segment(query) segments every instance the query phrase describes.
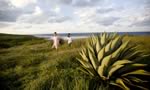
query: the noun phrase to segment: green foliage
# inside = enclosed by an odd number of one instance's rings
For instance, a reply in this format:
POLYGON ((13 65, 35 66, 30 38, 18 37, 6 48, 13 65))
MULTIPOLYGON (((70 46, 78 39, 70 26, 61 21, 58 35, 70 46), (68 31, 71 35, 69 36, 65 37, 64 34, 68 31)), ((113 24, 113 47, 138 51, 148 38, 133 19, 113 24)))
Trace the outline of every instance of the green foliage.
POLYGON ((87 45, 83 47, 80 53, 81 58, 78 59, 78 60, 82 66, 83 71, 93 77, 92 81, 90 81, 95 83, 90 83, 89 87, 93 87, 90 89, 97 90, 112 90, 114 86, 116 86, 120 89, 126 90, 130 90, 132 88, 136 88, 144 90, 148 90, 148 86, 147 88, 144 86, 146 82, 150 82, 147 79, 142 77, 150 77, 150 72, 146 71, 145 68, 150 64, 144 63, 143 64, 143 60, 150 58, 150 56, 149 54, 144 52, 137 47, 137 45, 132 44, 129 40, 123 41, 124 36, 122 36, 115 34, 110 35, 112 34, 103 33, 102 35, 98 36, 93 36, 88 40, 87 45))
POLYGON ((4 34, 0 34, 0 48, 8 48, 20 45, 24 44, 26 42, 32 42, 30 43, 34 42, 34 44, 37 40, 39 43, 39 40, 45 41, 44 40, 39 38, 39 39, 36 38, 32 36, 22 35, 12 35, 6 34, 8 35, 4 34))
POLYGON ((3 48, 1 48, 0 53, 0 84, 1 90, 11 89, 18 90, 16 89, 27 90, 84 90, 88 88, 88 76, 84 74, 78 69, 79 65, 75 59, 78 57, 78 52, 80 45, 85 42, 80 42, 80 40, 77 40, 73 42, 74 44, 70 47, 68 47, 67 43, 62 44, 58 49, 58 51, 54 50, 56 49, 51 49, 52 42, 47 40, 36 38, 31 36, 27 36, 9 35, 2 35, 0 39, 4 43, 12 44, 12 40, 22 44, 18 44, 14 43, 9 47, 3 48), (7 38, 3 38, 6 37, 7 36, 7 38), (11 39, 9 40, 6 39, 11 39))
MULTIPOLYGON (((65 43, 60 46, 57 51, 55 49, 51 49, 52 42, 50 41, 39 38, 36 38, 32 36, 20 35, 12 35, 0 34, 0 44, 3 43, 5 44, 0 48, 0 89, 3 90, 88 90, 89 88, 89 83, 92 85, 91 83, 95 84, 94 80, 91 80, 92 77, 87 75, 84 73, 80 71, 80 65, 76 59, 76 57, 81 57, 78 55, 80 48, 81 50, 81 46, 86 44, 86 39, 80 39, 74 40, 71 47, 70 47, 65 43), (5 47, 6 43, 10 44, 10 46, 9 47, 5 47)), ((149 45, 150 40, 150 39, 145 39, 149 41, 144 42, 142 38, 148 38, 147 36, 143 37, 136 36, 132 37, 125 37, 128 39, 132 39, 135 43, 135 41, 140 40, 138 43, 145 46, 139 47, 142 48, 150 48, 150 43, 149 45)), ((144 61, 147 62, 147 60, 144 61)), ((138 80, 137 78, 136 81, 138 80)))

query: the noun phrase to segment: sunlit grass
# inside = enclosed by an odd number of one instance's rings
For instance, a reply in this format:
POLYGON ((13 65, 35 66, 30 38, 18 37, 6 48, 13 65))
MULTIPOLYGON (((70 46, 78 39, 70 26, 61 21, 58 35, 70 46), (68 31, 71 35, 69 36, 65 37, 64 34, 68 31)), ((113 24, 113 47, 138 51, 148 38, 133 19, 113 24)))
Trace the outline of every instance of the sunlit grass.
MULTIPOLYGON (((0 35, 1 44, 0 45, 0 86, 2 89, 15 89, 36 90, 87 90, 88 88, 89 81, 91 77, 88 76, 83 73, 79 70, 80 64, 77 62, 76 57, 80 57, 78 53, 81 47, 81 46, 85 44, 85 39, 74 40, 72 45, 70 48, 66 43, 60 46, 58 50, 53 49, 51 48, 52 42, 47 40, 41 39, 36 38, 31 36, 22 36, 0 35)), ((126 37, 126 39, 131 39, 132 41, 142 45, 140 48, 144 48, 144 50, 150 51, 150 36, 128 36, 130 37, 126 37)))

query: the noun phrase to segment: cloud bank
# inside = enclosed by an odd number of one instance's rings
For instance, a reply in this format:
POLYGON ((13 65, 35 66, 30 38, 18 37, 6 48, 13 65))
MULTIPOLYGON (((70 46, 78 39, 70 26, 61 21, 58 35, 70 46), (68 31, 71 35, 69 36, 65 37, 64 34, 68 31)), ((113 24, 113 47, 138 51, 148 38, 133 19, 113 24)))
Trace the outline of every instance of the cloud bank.
POLYGON ((116 32, 129 31, 133 32, 134 31, 150 31, 150 13, 147 11, 150 11, 150 1, 148 0, 0 0, 0 33, 24 34, 50 33, 57 32, 98 32, 109 31, 116 32))

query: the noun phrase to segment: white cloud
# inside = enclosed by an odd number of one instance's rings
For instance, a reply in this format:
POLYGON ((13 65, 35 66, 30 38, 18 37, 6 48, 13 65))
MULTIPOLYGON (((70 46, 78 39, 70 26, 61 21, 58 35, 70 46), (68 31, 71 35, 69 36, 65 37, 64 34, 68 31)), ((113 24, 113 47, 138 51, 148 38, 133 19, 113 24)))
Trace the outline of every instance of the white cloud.
POLYGON ((25 14, 21 16, 17 19, 17 22, 21 23, 25 23, 36 24, 41 24, 47 22, 48 15, 41 14, 37 14, 33 13, 34 14, 29 15, 31 14, 25 14))
MULTIPOLYGON (((77 9, 76 10, 74 13, 77 17, 78 16, 79 19, 81 23, 79 23, 83 25, 84 23, 85 25, 89 23, 92 24, 97 24, 101 26, 106 26, 113 25, 113 23, 120 19, 118 16, 109 15, 108 12, 102 14, 98 12, 99 8, 100 7, 91 7, 93 8, 89 7, 83 7, 85 8, 77 9)), ((107 9, 106 6, 105 9, 107 9)), ((109 7, 108 9, 110 9, 109 7)))
POLYGON ((59 13, 61 9, 59 6, 56 6, 53 10, 54 12, 59 13))
POLYGON ((75 8, 74 15, 76 16, 78 20, 79 23, 80 21, 80 24, 95 23, 92 21, 97 17, 96 8, 84 7, 86 8, 76 9, 75 8))
POLYGON ((15 33, 19 34, 32 33, 51 33, 55 31, 60 32, 91 32, 112 31, 140 31, 145 30, 145 31, 149 30, 150 14, 148 11, 150 10, 149 5, 150 4, 146 4, 141 3, 148 0, 141 1, 143 0, 132 0, 134 1, 126 0, 82 0, 84 1, 78 0, 5 0, 11 2, 7 3, 9 2, 4 2, 0 3, 0 23, 0 33, 3 32, 15 33), (12 22, 15 24, 2 23, 4 22, 12 22), (12 10, 12 6, 14 7, 12 10))
POLYGON ((36 3, 38 1, 34 0, 10 0, 10 1, 12 4, 13 5, 17 7, 21 7, 19 8, 26 6, 30 4, 36 3))
POLYGON ((34 15, 39 15, 43 13, 43 12, 39 6, 37 6, 36 5, 35 10, 33 14, 34 15))
POLYGON ((75 23, 68 21, 69 22, 57 23, 50 23, 40 24, 36 24, 20 23, 14 23, 14 25, 12 25, 6 28, 2 28, 0 31, 2 33, 19 34, 40 34, 44 33, 42 34, 52 33, 56 31, 59 33, 68 33, 72 32, 70 33, 79 32, 105 32, 103 31, 108 32, 128 32, 132 31, 130 32, 137 31, 149 31, 150 28, 148 27, 130 27, 122 26, 118 27, 112 26, 104 27, 106 26, 101 26, 97 24, 88 23, 88 24, 79 25, 76 23, 75 23), (6 30, 7 28, 7 32, 6 30))
POLYGON ((17 22, 22 23, 29 23, 32 24, 30 23, 35 24, 44 23, 48 22, 48 18, 50 15, 43 12, 42 9, 38 6, 36 6, 34 10, 34 12, 27 14, 22 14, 19 18, 18 16, 17 22))
POLYGON ((71 18, 67 16, 61 15, 58 13, 51 11, 52 12, 48 11, 50 12, 45 12, 38 6, 36 6, 34 12, 30 14, 31 13, 27 14, 24 14, 20 16, 17 20, 17 22, 22 23, 38 24, 53 23, 61 23, 66 21, 71 20, 71 18))

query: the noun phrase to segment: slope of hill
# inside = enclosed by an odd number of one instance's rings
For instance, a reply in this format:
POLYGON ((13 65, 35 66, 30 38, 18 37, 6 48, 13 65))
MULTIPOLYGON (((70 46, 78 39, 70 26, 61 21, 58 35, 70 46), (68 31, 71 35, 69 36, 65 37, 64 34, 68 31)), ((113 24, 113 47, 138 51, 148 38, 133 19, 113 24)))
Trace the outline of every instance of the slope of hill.
MULTIPOLYGON (((4 34, 0 34, 0 84, 1 90, 8 89, 8 90, 12 89, 17 90, 15 89, 34 90, 87 90, 88 88, 89 81, 91 77, 90 77, 83 73, 79 70, 79 66, 80 66, 75 57, 79 57, 78 51, 79 51, 81 46, 85 44, 86 39, 78 39, 73 41, 73 44, 70 48, 66 43, 60 46, 58 50, 53 49, 51 48, 52 42, 41 38, 36 38, 32 36, 9 35, 4 34)), ((130 39, 135 43, 141 45, 139 48, 146 50, 149 54, 150 50, 150 36, 129 36, 124 39, 130 39)))

